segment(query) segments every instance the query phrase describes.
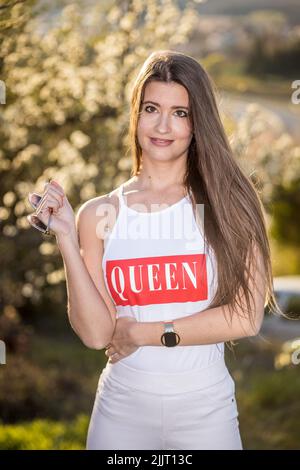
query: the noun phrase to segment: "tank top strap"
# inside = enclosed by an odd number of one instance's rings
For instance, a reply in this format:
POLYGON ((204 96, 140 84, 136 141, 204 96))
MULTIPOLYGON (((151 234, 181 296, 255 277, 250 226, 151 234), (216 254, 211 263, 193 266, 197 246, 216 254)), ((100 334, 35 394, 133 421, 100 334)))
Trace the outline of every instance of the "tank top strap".
POLYGON ((118 194, 119 204, 119 208, 126 206, 124 198, 124 193, 123 195, 124 189, 124 183, 120 185, 117 193, 118 194))

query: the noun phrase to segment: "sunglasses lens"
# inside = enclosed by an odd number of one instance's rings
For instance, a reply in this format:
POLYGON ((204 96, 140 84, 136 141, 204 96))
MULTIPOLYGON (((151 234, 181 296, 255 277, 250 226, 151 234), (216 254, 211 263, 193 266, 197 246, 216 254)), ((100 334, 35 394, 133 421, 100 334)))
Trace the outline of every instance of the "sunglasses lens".
POLYGON ((30 193, 28 198, 31 205, 34 209, 36 209, 40 202, 42 198, 43 197, 36 193, 30 193))
POLYGON ((38 230, 42 232, 45 232, 47 228, 45 224, 39 220, 40 219, 36 216, 31 214, 31 215, 28 216, 28 219, 31 225, 38 230))

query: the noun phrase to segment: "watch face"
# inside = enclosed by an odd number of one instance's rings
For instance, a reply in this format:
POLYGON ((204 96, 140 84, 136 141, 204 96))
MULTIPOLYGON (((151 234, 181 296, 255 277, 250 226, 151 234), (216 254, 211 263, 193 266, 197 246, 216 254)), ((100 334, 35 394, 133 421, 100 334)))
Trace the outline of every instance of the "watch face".
POLYGON ((169 347, 176 346, 177 342, 177 336, 175 332, 167 332, 163 334, 164 340, 164 342, 165 346, 169 347))

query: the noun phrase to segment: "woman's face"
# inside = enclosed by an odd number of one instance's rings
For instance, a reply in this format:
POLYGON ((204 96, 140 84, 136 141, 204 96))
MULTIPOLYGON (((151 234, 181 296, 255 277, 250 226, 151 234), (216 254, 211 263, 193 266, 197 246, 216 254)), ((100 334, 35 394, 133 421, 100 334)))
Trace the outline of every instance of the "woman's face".
POLYGON ((183 86, 175 82, 168 83, 155 81, 147 84, 145 89, 144 98, 141 107, 137 131, 138 140, 142 150, 142 157, 163 161, 173 160, 183 156, 187 156, 188 149, 192 138, 192 131, 191 122, 189 116, 189 99, 187 91, 183 86), (166 140, 165 144, 158 139, 166 140))

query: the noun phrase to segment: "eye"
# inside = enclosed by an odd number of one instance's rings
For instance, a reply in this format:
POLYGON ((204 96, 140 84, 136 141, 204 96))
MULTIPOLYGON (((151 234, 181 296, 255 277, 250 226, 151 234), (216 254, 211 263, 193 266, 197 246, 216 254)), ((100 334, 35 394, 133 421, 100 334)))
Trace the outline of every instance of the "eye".
MULTIPOLYGON (((178 110, 174 112, 179 113, 183 113, 183 115, 179 115, 179 117, 184 118, 182 117, 187 117, 188 115, 188 113, 186 111, 182 110, 178 110)), ((153 106, 149 105, 144 108, 146 112, 151 113, 152 113, 151 109, 149 112, 149 108, 151 108, 155 110, 156 108, 153 106)))
POLYGON ((187 117, 188 115, 186 111, 182 110, 178 110, 175 112, 180 113, 184 113, 184 115, 179 116, 181 117, 187 117))
POLYGON ((155 109, 153 106, 149 105, 145 107, 145 111, 148 112, 152 113, 151 112, 153 111, 148 111, 146 110, 150 108, 155 109))

